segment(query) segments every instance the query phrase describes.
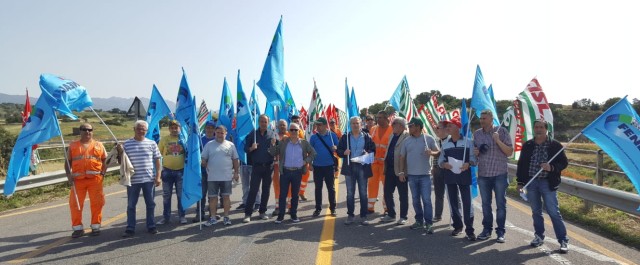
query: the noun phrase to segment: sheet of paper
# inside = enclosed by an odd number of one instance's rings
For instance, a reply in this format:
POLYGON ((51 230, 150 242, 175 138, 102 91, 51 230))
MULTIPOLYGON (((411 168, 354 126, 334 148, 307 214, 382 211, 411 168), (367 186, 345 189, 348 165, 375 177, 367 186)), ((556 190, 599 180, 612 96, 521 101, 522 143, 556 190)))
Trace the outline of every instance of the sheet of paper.
POLYGON ((461 160, 456 159, 452 157, 448 157, 448 163, 452 166, 451 171, 455 174, 460 174, 461 172, 461 168, 463 164, 463 161, 461 160))

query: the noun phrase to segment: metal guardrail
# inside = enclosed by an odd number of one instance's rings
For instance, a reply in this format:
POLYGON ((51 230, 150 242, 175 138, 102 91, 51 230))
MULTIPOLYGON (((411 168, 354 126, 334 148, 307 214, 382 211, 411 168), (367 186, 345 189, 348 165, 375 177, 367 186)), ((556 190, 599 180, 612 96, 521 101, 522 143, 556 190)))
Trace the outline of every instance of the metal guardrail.
MULTIPOLYGON (((57 170, 59 171, 54 171, 36 175, 28 176, 19 179, 16 189, 16 191, 24 190, 56 184, 66 182, 67 180, 65 170, 57 170)), ((3 179, 0 183, 0 194, 4 194, 4 188, 5 182, 3 179)), ((107 172, 119 170, 119 166, 115 166, 107 168, 107 172)))
MULTIPOLYGON (((580 181, 562 176, 562 182, 558 191, 575 196, 594 203, 617 209, 636 216, 640 216, 640 212, 637 210, 640 205, 640 196, 636 194, 599 186, 580 181)), ((509 164, 509 176, 515 177, 516 170, 517 166, 513 164, 509 164)))

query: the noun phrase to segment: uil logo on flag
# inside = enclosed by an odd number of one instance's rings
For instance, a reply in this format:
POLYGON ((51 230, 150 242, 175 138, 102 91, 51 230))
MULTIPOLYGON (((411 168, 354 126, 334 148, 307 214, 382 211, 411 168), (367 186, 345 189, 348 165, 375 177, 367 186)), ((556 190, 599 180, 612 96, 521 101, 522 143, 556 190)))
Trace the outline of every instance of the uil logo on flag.
POLYGON ((44 117, 44 112, 45 111, 40 108, 36 108, 36 110, 34 114, 33 114, 28 118, 23 130, 30 130, 39 127, 43 117, 44 117))

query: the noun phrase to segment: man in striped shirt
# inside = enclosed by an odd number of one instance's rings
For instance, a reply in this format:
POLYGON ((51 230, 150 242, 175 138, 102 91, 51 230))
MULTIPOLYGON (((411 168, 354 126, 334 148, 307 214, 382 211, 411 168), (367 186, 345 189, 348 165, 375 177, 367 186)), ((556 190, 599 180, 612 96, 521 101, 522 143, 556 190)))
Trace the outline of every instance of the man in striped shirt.
POLYGON ((161 156, 157 144, 153 141, 145 138, 148 128, 148 123, 142 120, 137 120, 134 126, 134 137, 125 141, 123 145, 118 145, 118 150, 120 154, 123 150, 126 153, 133 166, 135 172, 131 179, 131 186, 127 186, 127 227, 121 237, 130 237, 134 235, 136 222, 136 206, 141 189, 146 205, 146 221, 147 231, 152 234, 158 233, 154 219, 155 204, 154 199, 155 187, 161 186, 161 156))

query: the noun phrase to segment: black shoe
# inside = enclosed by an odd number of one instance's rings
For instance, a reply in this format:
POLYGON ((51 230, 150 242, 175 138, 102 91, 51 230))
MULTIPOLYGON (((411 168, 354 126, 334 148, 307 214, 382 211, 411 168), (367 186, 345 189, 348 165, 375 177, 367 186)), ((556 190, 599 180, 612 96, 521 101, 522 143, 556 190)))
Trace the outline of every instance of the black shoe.
POLYGON ((279 209, 275 209, 272 213, 272 216, 278 216, 279 214, 279 209))
POLYGON ((432 222, 435 223, 440 221, 443 219, 439 216, 436 216, 435 219, 434 217, 432 222))
POLYGON ((476 241, 476 235, 473 233, 469 233, 471 234, 467 234, 466 237, 469 241, 476 241))
POLYGON ((121 236, 124 238, 133 237, 134 235, 134 231, 129 230, 125 230, 123 234, 121 236))
POLYGON ((74 230, 71 237, 74 238, 78 238, 84 236, 85 233, 84 230, 74 230))
POLYGON ((234 209, 236 210, 244 210, 245 206, 244 204, 240 204, 239 206, 234 209))
POLYGON ((100 235, 101 232, 100 229, 92 229, 91 233, 88 235, 92 236, 96 236, 100 235))
POLYGON ((299 195, 300 202, 301 201, 307 201, 307 198, 303 195, 299 195))
POLYGON ((152 228, 148 229, 148 233, 153 234, 157 234, 158 232, 157 228, 153 227, 155 228, 152 228))
POLYGON ((321 211, 322 210, 315 210, 313 213, 313 217, 318 217, 320 215, 321 211))
POLYGON ((462 232, 462 228, 456 228, 458 229, 454 229, 451 234, 451 236, 457 236, 462 232))

